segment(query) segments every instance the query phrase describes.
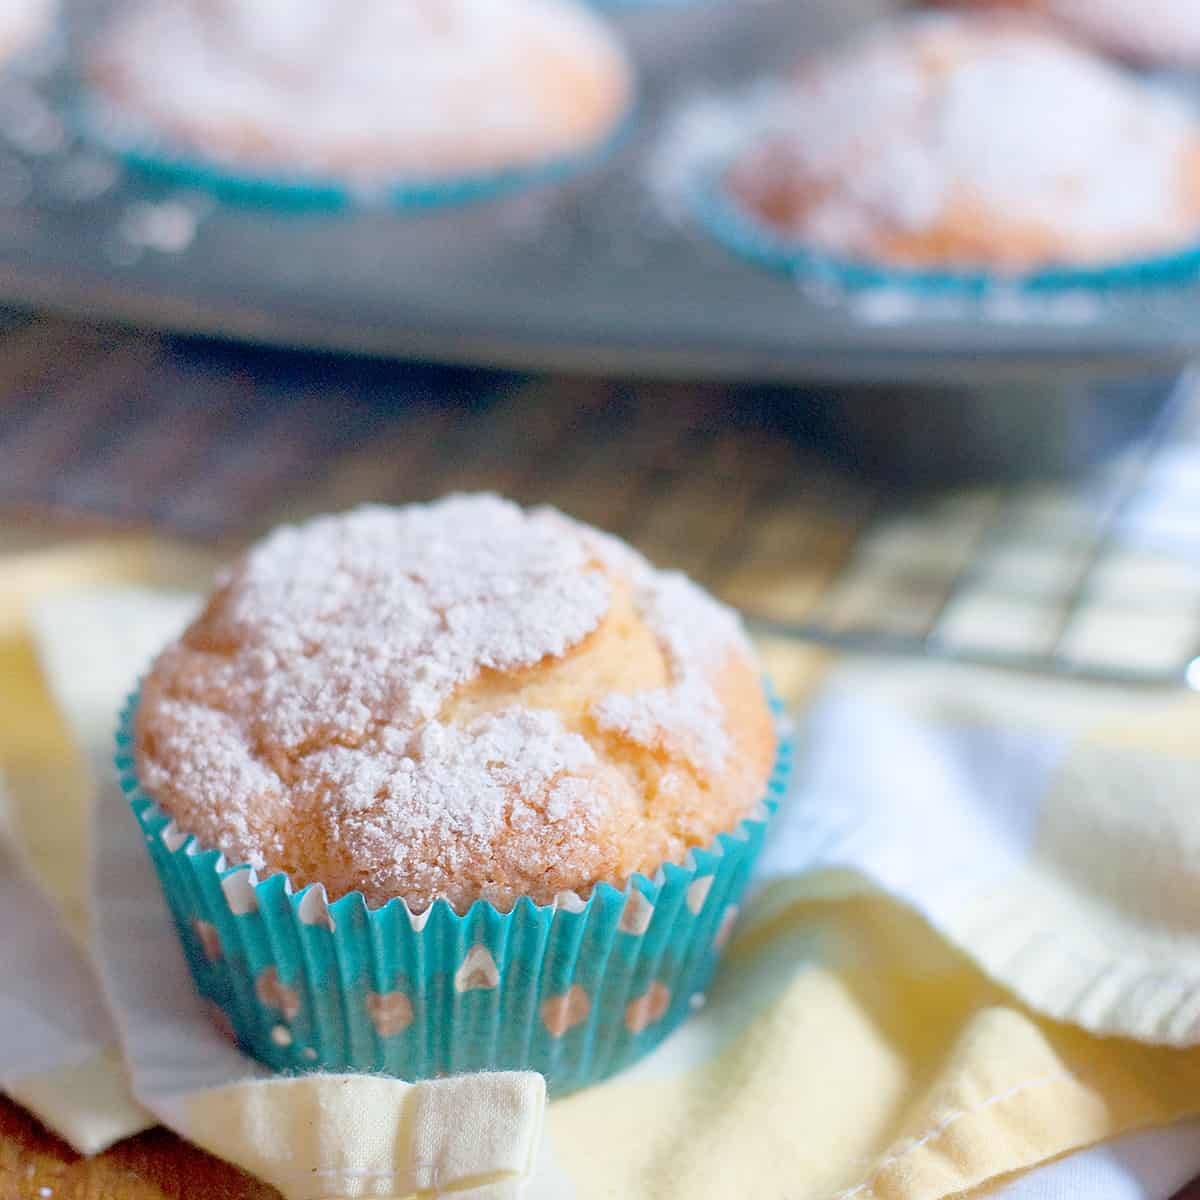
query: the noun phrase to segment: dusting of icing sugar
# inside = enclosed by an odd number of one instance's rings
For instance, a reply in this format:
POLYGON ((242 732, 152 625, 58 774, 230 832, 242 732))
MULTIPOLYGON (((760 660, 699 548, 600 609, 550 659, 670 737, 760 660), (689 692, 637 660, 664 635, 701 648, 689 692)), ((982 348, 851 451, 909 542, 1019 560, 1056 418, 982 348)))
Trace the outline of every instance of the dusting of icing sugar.
POLYGON ((764 111, 732 176, 747 196, 764 188, 778 196, 791 192, 796 202, 771 202, 771 220, 798 237, 839 252, 870 253, 882 236, 928 233, 964 201, 1012 227, 1050 231, 1074 259, 1090 260, 1186 240, 1200 228, 1200 215, 1186 185, 1189 158, 1200 150, 1197 121, 1185 105, 1064 41, 1024 23, 989 16, 937 16, 915 18, 870 34, 835 55, 803 68, 764 111))
POLYGON ((666 688, 602 697, 591 709, 596 724, 646 746, 667 748, 701 772, 718 770, 730 747, 712 677, 733 647, 750 653, 736 616, 677 573, 656 571, 632 548, 549 510, 526 511, 494 496, 480 494, 402 508, 367 507, 275 531, 223 574, 212 602, 182 640, 162 653, 144 687, 146 722, 139 717, 139 774, 151 796, 186 801, 179 822, 236 861, 269 868, 295 859, 297 837, 314 836, 320 857, 350 865, 346 878, 320 877, 335 896, 369 878, 372 895, 432 897, 480 876, 502 843, 517 839, 535 876, 569 856, 593 854, 587 836, 605 820, 616 787, 629 787, 605 758, 555 711, 514 704, 457 722, 442 712, 459 688, 489 669, 506 672, 561 655, 597 629, 611 608, 613 579, 630 582, 635 607, 660 644, 672 676, 666 688))
POLYGON ((209 0, 142 0, 123 13, 96 45, 90 71, 113 136, 164 137, 198 142, 206 155, 235 162, 341 175, 364 183, 413 174, 422 177, 520 164, 584 148, 607 132, 627 106, 632 90, 632 73, 616 39, 584 5, 557 0, 209 0))
POLYGON ((642 556, 620 540, 580 526, 582 535, 603 561, 632 581, 636 608, 662 646, 673 679, 667 687, 630 694, 610 694, 593 705, 592 714, 599 727, 617 732, 646 747, 661 746, 684 757, 706 773, 719 772, 730 749, 723 709, 713 687, 713 674, 732 650, 751 654, 739 616, 678 572, 655 570, 642 556))
POLYGON ((590 564, 583 544, 551 524, 493 496, 455 496, 433 504, 399 509, 371 507, 278 530, 257 547, 225 582, 235 583, 213 629, 216 637, 239 643, 239 687, 245 694, 245 711, 261 741, 295 750, 316 736, 330 733, 348 745, 365 736, 380 713, 396 728, 432 719, 455 689, 485 669, 512 670, 564 652, 596 628, 607 610, 611 591, 603 572, 590 564))
POLYGON ((396 857, 398 846, 426 835, 440 836, 448 826, 469 849, 479 850, 507 826, 518 830, 546 822, 566 825, 576 834, 597 815, 598 796, 580 776, 595 765, 595 754, 585 739, 566 730, 556 713, 516 707, 477 718, 462 727, 432 720, 406 742, 382 739, 369 755, 335 745, 310 755, 295 797, 299 804, 326 809, 332 801, 344 815, 343 835, 363 861, 385 862, 396 857))
POLYGON ((265 867, 267 853, 276 847, 262 845, 251 827, 245 799, 252 797, 265 806, 278 801, 282 794, 281 780, 270 768, 248 752, 244 735, 233 717, 212 707, 163 697, 157 714, 156 754, 142 763, 142 781, 152 794, 168 788, 189 796, 200 810, 220 811, 225 815, 215 848, 231 854, 236 862, 246 862, 258 869, 265 867))
POLYGON ((644 181, 660 215, 673 225, 682 225, 691 219, 693 193, 701 177, 726 163, 746 140, 748 132, 759 136, 781 123, 781 87, 776 83, 761 83, 737 93, 699 92, 684 97, 664 119, 661 131, 647 159, 644 181))

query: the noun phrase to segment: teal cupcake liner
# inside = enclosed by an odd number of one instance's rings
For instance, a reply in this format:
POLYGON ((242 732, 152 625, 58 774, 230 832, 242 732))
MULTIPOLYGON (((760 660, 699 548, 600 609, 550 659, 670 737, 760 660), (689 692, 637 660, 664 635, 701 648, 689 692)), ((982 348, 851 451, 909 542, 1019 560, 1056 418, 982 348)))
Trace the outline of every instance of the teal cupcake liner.
POLYGON ((500 198, 526 189, 557 183, 601 165, 625 141, 634 125, 636 108, 632 107, 606 137, 581 151, 521 166, 444 178, 414 178, 359 185, 337 177, 285 171, 253 171, 198 154, 189 154, 135 127, 98 96, 88 94, 77 96, 71 104, 74 124, 84 138, 148 178, 179 186, 205 190, 228 202, 295 211, 335 211, 358 207, 387 208, 417 212, 500 198))
POLYGON ((1097 290, 1188 283, 1200 276, 1200 241, 1176 252, 1094 266, 1058 266, 1025 273, 1004 274, 982 269, 905 268, 832 254, 779 232, 738 204, 725 185, 725 167, 706 172, 692 190, 692 209, 700 223, 720 243, 737 254, 771 270, 851 290, 900 287, 930 294, 976 296, 999 290, 1039 293, 1093 289, 1097 290))
MULTIPOLYGON (((667 863, 651 879, 636 874, 623 889, 601 882, 586 901, 570 892, 541 907, 524 897, 507 914, 480 900, 460 916, 443 900, 414 915, 399 898, 372 910, 358 891, 329 903, 321 883, 295 891, 282 873, 259 880, 250 866, 229 867, 220 852, 205 849, 171 820, 138 784, 132 752, 136 692, 121 715, 115 760, 119 778, 153 860, 197 988, 214 1007, 214 1016, 246 1052, 282 1073, 314 1070, 382 1073, 410 1080, 483 1070, 535 1070, 543 1074, 553 1095, 598 1082, 643 1056, 675 1029, 703 997, 773 812, 784 794, 792 763, 792 743, 783 735, 764 799, 751 816, 679 865, 667 863)), ((771 696, 772 711, 781 722, 783 706, 771 696)))

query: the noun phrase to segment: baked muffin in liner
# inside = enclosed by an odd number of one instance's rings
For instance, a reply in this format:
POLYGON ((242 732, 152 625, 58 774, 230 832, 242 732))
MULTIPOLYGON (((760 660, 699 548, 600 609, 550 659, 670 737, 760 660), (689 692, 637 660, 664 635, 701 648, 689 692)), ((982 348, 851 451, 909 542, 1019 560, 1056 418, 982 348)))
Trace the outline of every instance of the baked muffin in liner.
POLYGON ((511 9, 464 0, 445 6, 375 3, 294 6, 240 0, 158 0, 129 6, 78 48, 80 80, 72 108, 81 133, 144 173, 215 192, 226 199, 291 209, 335 209, 357 206, 427 209, 489 198, 556 180, 600 162, 628 129, 635 88, 632 65, 614 35, 587 7, 569 0, 530 0, 511 9))
POLYGON ((740 255, 791 275, 847 287, 908 287, 920 291, 982 293, 998 287, 1039 291, 1157 283, 1194 276, 1200 265, 1200 127, 1190 106, 1038 26, 1013 15, 977 14, 920 14, 874 28, 827 56, 811 59, 760 97, 740 146, 697 167, 693 209, 712 236, 740 255))
POLYGON ((119 778, 156 869, 197 989, 210 1003, 214 1019, 246 1052, 279 1071, 362 1071, 415 1079, 470 1071, 527 1069, 542 1072, 553 1095, 595 1083, 631 1064, 660 1043, 698 1006, 738 914, 738 904, 774 811, 786 790, 793 757, 782 704, 767 691, 780 734, 774 767, 761 802, 735 828, 648 877, 638 874, 620 888, 601 881, 586 898, 564 892, 547 906, 522 897, 507 913, 480 899, 460 915, 444 899, 415 914, 398 898, 373 909, 358 891, 330 903, 320 882, 296 891, 282 872, 260 879, 250 866, 230 867, 218 851, 207 849, 169 818, 139 784, 133 751, 137 693, 120 716, 115 760, 119 778))

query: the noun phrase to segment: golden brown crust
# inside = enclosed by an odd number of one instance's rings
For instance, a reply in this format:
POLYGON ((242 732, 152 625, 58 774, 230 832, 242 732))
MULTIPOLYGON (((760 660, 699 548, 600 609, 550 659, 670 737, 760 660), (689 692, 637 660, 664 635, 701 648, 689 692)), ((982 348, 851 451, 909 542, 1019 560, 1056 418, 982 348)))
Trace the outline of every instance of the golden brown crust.
MULTIPOLYGON (((359 890, 373 906, 401 895, 415 911, 443 896, 460 910, 482 897, 505 909, 523 895, 544 904, 566 890, 586 895, 599 880, 619 885, 637 871, 647 875, 734 828, 762 797, 775 752, 775 735, 758 667, 728 614, 696 589, 686 592, 681 611, 728 633, 701 662, 679 663, 680 646, 650 625, 642 594, 658 577, 631 555, 597 563, 587 544, 577 570, 600 571, 608 590, 608 604, 594 628, 565 649, 508 669, 481 667, 449 690, 435 714, 407 729, 402 753, 391 748, 398 726, 382 706, 362 732, 348 736, 343 725, 312 723, 290 744, 274 739, 251 707, 260 693, 245 672, 255 633, 234 617, 254 570, 242 563, 180 640, 160 656, 144 685, 135 724, 137 764, 143 785, 182 828, 235 861, 251 861, 264 872, 284 871, 296 887, 319 881, 332 899, 359 890), (681 706, 712 703, 719 718, 716 741, 725 740, 717 770, 710 752, 665 723, 661 731, 606 716, 605 700, 673 695, 681 706), (441 820, 436 799, 445 781, 479 780, 491 808, 465 809, 441 820), (393 787, 397 771, 418 778, 429 769, 433 792, 414 795, 393 787), (690 672, 690 692, 671 691, 690 672), (505 740, 513 720, 523 741, 505 740)), ((580 528, 559 520, 554 534, 579 538, 580 528)))

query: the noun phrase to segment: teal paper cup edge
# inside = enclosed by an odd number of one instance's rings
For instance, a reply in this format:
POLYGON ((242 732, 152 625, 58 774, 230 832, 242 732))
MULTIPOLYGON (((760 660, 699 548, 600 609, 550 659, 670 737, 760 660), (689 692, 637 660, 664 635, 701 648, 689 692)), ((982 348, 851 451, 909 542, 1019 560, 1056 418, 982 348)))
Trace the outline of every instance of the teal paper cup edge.
POLYGON ((118 776, 154 863, 195 983, 218 1024, 250 1055, 280 1072, 325 1071, 372 1072, 413 1080, 483 1070, 537 1070, 557 1095, 600 1081, 644 1056, 676 1028, 703 998, 770 820, 786 790, 793 756, 779 699, 767 692, 780 731, 777 755, 766 793, 752 815, 680 864, 666 863, 652 879, 636 874, 623 889, 601 882, 586 901, 569 892, 542 907, 523 897, 507 914, 480 900, 461 916, 442 900, 416 916, 398 899, 372 910, 358 891, 329 904, 321 883, 294 892, 283 873, 258 880, 249 866, 228 867, 219 851, 206 850, 176 826, 138 784, 132 752, 136 691, 120 715, 115 760, 118 776))
POLYGON ((94 95, 82 93, 71 102, 74 125, 83 138, 119 159, 126 167, 152 179, 209 192, 223 201, 293 211, 337 211, 355 208, 386 208, 414 212, 451 207, 503 197, 532 188, 561 182, 602 164, 626 141, 636 121, 636 103, 632 103, 613 128, 597 142, 576 152, 516 167, 436 179, 403 179, 359 186, 341 178, 280 171, 253 172, 198 154, 187 154, 130 126, 128 136, 111 132, 121 118, 101 115, 111 107, 94 95))
POLYGON ((742 257, 774 271, 855 291, 871 288, 903 288, 932 295, 980 296, 993 291, 1010 290, 1037 293, 1084 290, 1107 290, 1186 283, 1200 277, 1200 243, 1167 254, 1088 267, 1060 266, 1027 273, 1005 274, 984 270, 910 269, 835 255, 781 234, 750 213, 732 197, 724 182, 725 166, 703 172, 692 190, 692 210, 705 230, 722 245, 742 257))

